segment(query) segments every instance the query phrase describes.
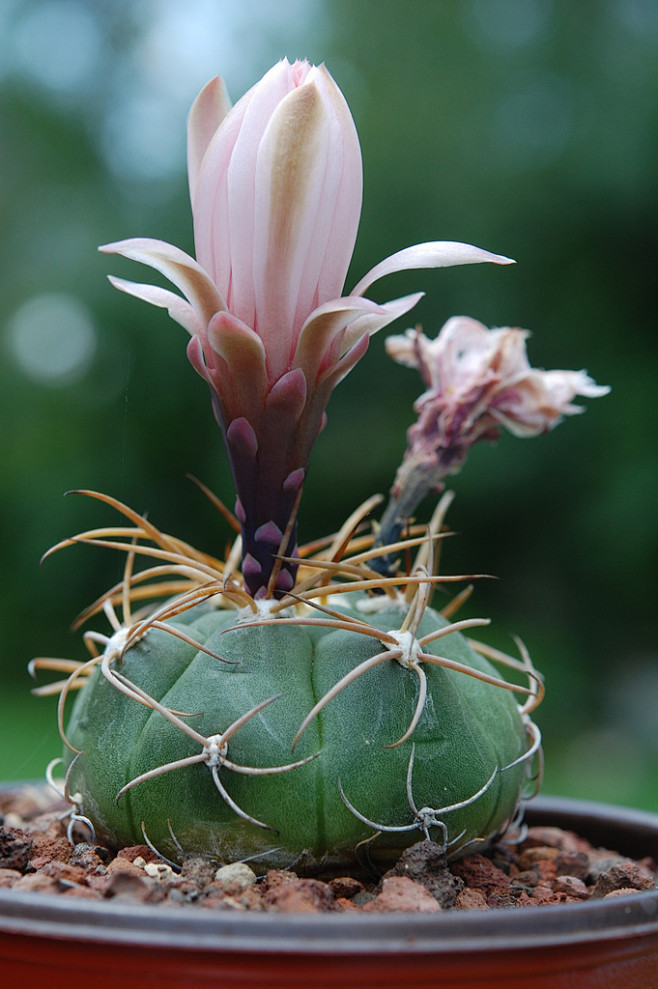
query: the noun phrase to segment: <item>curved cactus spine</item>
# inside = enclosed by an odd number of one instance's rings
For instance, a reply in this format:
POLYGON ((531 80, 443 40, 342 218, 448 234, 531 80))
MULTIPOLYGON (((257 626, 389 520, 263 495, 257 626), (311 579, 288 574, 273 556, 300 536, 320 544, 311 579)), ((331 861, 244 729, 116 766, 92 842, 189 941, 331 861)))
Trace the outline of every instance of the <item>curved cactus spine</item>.
POLYGON ((126 553, 125 577, 84 613, 105 614, 113 634, 85 633, 92 657, 72 670, 60 696, 60 727, 74 756, 68 771, 82 797, 74 813, 92 819, 100 834, 119 840, 142 840, 142 824, 157 848, 174 859, 180 854, 165 822, 172 822, 181 847, 232 858, 256 855, 263 866, 288 863, 306 849, 309 869, 335 858, 354 859, 356 847, 377 829, 383 833, 372 848, 386 859, 398 844, 412 839, 414 830, 432 829, 454 854, 474 837, 491 837, 514 815, 540 736, 528 734, 529 713, 541 689, 526 652, 519 661, 499 654, 494 658, 528 679, 528 686, 506 680, 476 660, 461 633, 486 624, 486 619, 445 620, 431 610, 429 600, 434 583, 448 578, 431 573, 435 533, 413 536, 400 544, 400 550, 418 549, 421 562, 413 572, 382 578, 369 568, 374 536, 353 536, 355 520, 319 552, 303 548, 298 556, 301 589, 254 611, 233 594, 220 563, 208 564, 204 554, 183 551, 181 545, 112 501, 137 526, 94 529, 59 545, 97 544, 126 553), (441 800, 447 784, 442 753, 454 729, 454 711, 437 721, 438 711, 463 677, 487 691, 488 701, 515 730, 494 742, 488 727, 473 752, 490 750, 487 787, 470 781, 485 768, 478 758, 449 801, 441 800), (353 736, 353 711, 363 706, 377 697, 393 714, 370 728, 364 720, 364 744, 353 736), (126 739, 124 763, 108 757, 99 741, 112 723, 126 739), (137 614, 132 603, 155 600, 173 573, 182 586, 178 595, 137 614), (392 810, 401 816, 407 806, 415 816, 410 826, 375 828, 374 822, 387 818, 391 792, 396 793, 392 810), (358 795, 380 775, 381 816, 375 806, 359 807, 358 795), (317 725, 299 758, 262 759, 267 736, 281 756, 301 745, 313 725, 317 725), (63 706, 69 692, 90 674, 65 731, 63 706), (289 673, 266 659, 278 641, 294 668, 289 673), (278 831, 281 844, 274 851, 253 832, 278 831), (422 770, 411 794, 409 778, 422 747, 422 770), (210 770, 211 793, 194 773, 203 766, 210 770), (427 740, 439 730, 442 740, 435 756, 427 740), (416 803, 415 788, 437 795, 416 803), (232 816, 248 830, 238 841, 232 816), (301 773, 299 785, 274 779, 301 773), (271 812, 284 803, 298 808, 292 813, 271 812), (209 822, 208 831, 193 823, 199 814, 209 822), (146 557, 146 568, 135 572, 134 562, 146 557), (497 699, 516 692, 523 702, 497 699), (114 610, 121 603, 123 624, 114 610), (401 587, 412 593, 406 602, 401 587))

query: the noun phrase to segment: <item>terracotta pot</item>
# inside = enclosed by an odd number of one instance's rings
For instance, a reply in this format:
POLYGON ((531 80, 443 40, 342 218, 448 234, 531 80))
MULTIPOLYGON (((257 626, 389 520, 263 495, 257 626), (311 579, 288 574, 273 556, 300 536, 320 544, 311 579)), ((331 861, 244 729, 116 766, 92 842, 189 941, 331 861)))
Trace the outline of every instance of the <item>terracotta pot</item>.
MULTIPOLYGON (((143 989, 147 987, 233 988, 251 986, 268 989, 357 986, 361 989, 430 989, 463 987, 497 989, 647 989, 658 986, 658 890, 621 897, 528 909, 386 915, 337 915, 243 914, 72 899, 1 889, 0 894, 0 969, 5 986, 41 985, 56 989, 86 984, 94 989, 143 989)), ((592 803, 540 797, 527 808, 527 822, 573 829, 595 843, 637 858, 658 855, 658 815, 592 803)))

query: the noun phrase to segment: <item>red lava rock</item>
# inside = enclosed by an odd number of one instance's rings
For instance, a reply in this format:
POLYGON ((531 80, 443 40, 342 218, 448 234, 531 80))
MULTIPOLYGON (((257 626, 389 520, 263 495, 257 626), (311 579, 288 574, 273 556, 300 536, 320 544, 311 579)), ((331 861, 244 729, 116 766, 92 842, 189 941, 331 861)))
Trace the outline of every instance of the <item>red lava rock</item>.
POLYGON ((487 897, 496 890, 507 890, 509 883, 508 876, 487 858, 481 854, 475 854, 452 863, 452 871, 463 880, 468 887, 482 890, 487 897))
POLYGON ((283 884, 291 882, 297 878, 294 873, 288 870, 274 869, 267 872, 263 884, 263 890, 269 890, 283 884))
POLYGON ((591 895, 595 898, 604 897, 609 893, 621 889, 632 889, 637 892, 639 890, 654 888, 655 884, 651 879, 647 877, 637 863, 630 861, 625 861, 614 866, 599 875, 591 895))
POLYGON ((352 911, 359 912, 363 911, 361 907, 351 899, 346 897, 338 897, 335 901, 335 907, 344 912, 352 911))
POLYGON ((576 877, 585 882, 589 873, 589 856, 583 852, 560 852, 554 857, 555 872, 556 876, 567 876, 576 877))
POLYGON ((136 874, 120 869, 114 871, 109 877, 104 890, 104 895, 108 897, 137 902, 150 902, 164 899, 164 891, 159 897, 157 888, 142 874, 143 878, 136 874))
POLYGON ((529 895, 529 898, 534 905, 542 905, 556 902, 554 898, 555 895, 552 887, 542 884, 538 884, 529 895))
POLYGON ((417 843, 403 851, 396 865, 384 875, 383 880, 396 876, 404 876, 422 884, 443 908, 450 908, 455 905, 458 893, 464 885, 463 879, 455 875, 449 869, 445 852, 441 846, 434 842, 426 840, 417 843))
POLYGON ((22 831, 10 827, 2 826, 0 830, 0 866, 7 869, 13 869, 23 872, 31 858, 33 843, 22 831))
POLYGON ((465 887, 457 893, 456 904, 457 909, 465 910, 476 909, 481 909, 488 910, 489 908, 486 897, 482 891, 478 889, 472 889, 469 887, 465 887))
POLYGON ((363 892, 364 888, 363 884, 356 878, 349 876, 335 878, 329 881, 329 885, 336 899, 350 899, 359 893, 363 892))
POLYGON ((61 895, 65 896, 78 898, 99 899, 101 898, 101 894, 85 885, 72 884, 61 890, 61 895))
POLYGON ((587 853, 590 847, 587 841, 574 833, 555 827, 547 827, 535 826, 528 829, 524 842, 526 848, 537 846, 553 847, 561 851, 583 851, 587 853))
POLYGON ((146 877, 143 869, 140 865, 136 864, 128 857, 118 856, 107 865, 107 872, 110 876, 121 873, 128 875, 134 875, 141 879, 146 877))
POLYGON ((553 886, 554 892, 564 894, 576 899, 587 899, 590 895, 590 891, 583 880, 575 876, 566 875, 557 876, 553 886))
POLYGON ((45 865, 41 871, 43 875, 46 875, 58 880, 84 885, 86 880, 86 873, 83 867, 74 865, 69 862, 63 862, 55 860, 51 860, 45 865))
POLYGON ((520 869, 525 870, 530 869, 538 863, 555 859, 559 853, 558 849, 548 846, 532 846, 526 849, 519 855, 518 864, 520 869))
POLYGON ((436 912, 441 909, 475 909, 526 908, 581 902, 593 896, 597 898, 617 897, 656 887, 656 865, 653 859, 631 860, 611 850, 594 848, 576 834, 549 827, 530 828, 527 839, 497 843, 485 852, 448 863, 440 845, 427 841, 418 842, 402 853, 397 863, 381 880, 341 876, 327 880, 301 878, 289 869, 272 870, 259 880, 222 885, 217 874, 218 864, 196 855, 184 858, 179 872, 163 862, 147 845, 136 845, 117 852, 99 843, 89 844, 87 832, 73 848, 67 839, 65 820, 57 802, 38 800, 26 799, 24 791, 16 803, 8 795, 0 795, 0 813, 4 814, 4 825, 0 830, 0 886, 25 891, 91 899, 112 898, 129 902, 164 903, 183 909, 301 912, 436 912))
POLYGON ((60 892, 60 887, 58 881, 54 878, 47 876, 40 872, 34 872, 22 876, 15 883, 12 888, 19 891, 30 891, 54 893, 60 892))
POLYGON ((189 856, 182 864, 181 870, 180 874, 181 878, 188 879, 199 886, 205 886, 213 881, 216 870, 216 865, 200 856, 189 856))
POLYGON ((21 872, 15 869, 0 867, 0 888, 10 888, 15 884, 17 880, 21 878, 22 874, 21 872))
POLYGON ((422 884, 402 875, 396 875, 383 878, 381 892, 370 902, 363 907, 363 912, 440 912, 442 908, 433 895, 422 884))
POLYGON ((79 865, 87 872, 106 872, 105 864, 110 858, 109 851, 102 846, 92 845, 85 842, 79 842, 72 850, 69 862, 73 865, 79 865))
POLYGON ((55 860, 69 862, 72 852, 72 848, 65 837, 61 836, 39 835, 35 835, 33 842, 32 853, 30 859, 30 867, 39 870, 49 862, 55 860))
POLYGON ((125 859, 133 863, 138 858, 142 859, 146 862, 158 862, 162 860, 158 856, 148 845, 137 845, 133 846, 128 846, 121 848, 117 851, 117 859, 125 859))
POLYGON ((266 907, 281 912, 322 912, 335 908, 334 897, 329 885, 313 879, 303 879, 293 878, 287 881, 280 881, 269 887, 264 891, 262 899, 266 907))
POLYGON ((510 884, 513 888, 530 892, 537 884, 541 880, 537 869, 530 869, 522 872, 514 873, 510 876, 510 884))

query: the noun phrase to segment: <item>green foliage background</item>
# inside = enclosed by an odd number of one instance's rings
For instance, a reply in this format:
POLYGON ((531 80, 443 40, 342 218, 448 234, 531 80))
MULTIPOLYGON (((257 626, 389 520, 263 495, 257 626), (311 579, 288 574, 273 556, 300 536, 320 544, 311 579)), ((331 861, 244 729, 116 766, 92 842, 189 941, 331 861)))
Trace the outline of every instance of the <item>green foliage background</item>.
MULTIPOLYGON (((132 236, 155 236, 193 251, 184 164, 184 113, 206 78, 221 71, 235 100, 281 55, 326 62, 352 107, 362 144, 366 182, 362 223, 348 286, 386 254, 427 239, 463 240, 518 259, 513 268, 478 267, 397 275, 375 286, 379 300, 421 289, 427 291, 414 316, 432 336, 453 313, 533 330, 529 355, 537 367, 585 368, 613 392, 549 435, 528 443, 505 435, 496 448, 478 448, 454 486, 458 494, 449 519, 460 535, 444 547, 445 571, 495 573, 499 580, 481 582, 468 609, 495 618, 490 641, 508 650, 519 633, 547 678, 548 698, 538 717, 546 738, 548 790, 658 808, 658 666, 655 648, 655 338, 658 189, 658 8, 648 0, 325 0, 225 0, 181 5, 162 0, 5 0, 0 17, 0 661, 2 675, 0 778, 35 776, 58 750, 52 703, 30 699, 26 663, 35 654, 83 658, 82 642, 68 631, 73 616, 120 574, 120 559, 88 548, 69 549, 38 567, 43 550, 68 534, 114 519, 102 506, 63 492, 80 486, 105 491, 144 511, 159 526, 212 551, 221 551, 229 533, 185 475, 192 472, 231 503, 231 482, 205 388, 184 359, 185 333, 162 313, 113 291, 104 278, 108 272, 139 280, 147 271, 95 253, 96 244, 132 236), (43 293, 65 293, 82 303, 93 321, 96 349, 87 370, 71 380, 30 378, 15 356, 16 313, 43 293), (37 30, 44 8, 54 20, 37 30)), ((302 536, 309 539, 337 526, 361 500, 390 486, 420 384, 413 374, 387 361, 382 338, 374 338, 369 354, 337 391, 329 408, 329 425, 316 447, 302 510, 302 536)))

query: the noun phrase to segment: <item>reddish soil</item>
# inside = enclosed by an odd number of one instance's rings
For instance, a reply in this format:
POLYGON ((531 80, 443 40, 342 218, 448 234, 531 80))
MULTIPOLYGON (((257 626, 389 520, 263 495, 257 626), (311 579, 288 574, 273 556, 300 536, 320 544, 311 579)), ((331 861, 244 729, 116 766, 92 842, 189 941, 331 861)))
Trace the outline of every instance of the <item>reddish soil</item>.
POLYGON ((222 866, 199 857, 190 857, 174 869, 144 845, 115 850, 81 841, 72 846, 66 838, 65 803, 52 801, 41 788, 31 787, 0 795, 0 886, 58 895, 217 909, 304 912, 351 911, 374 912, 435 912, 443 910, 518 908, 621 896, 657 887, 657 865, 651 858, 635 862, 610 850, 592 847, 583 837, 552 827, 531 827, 514 842, 500 842, 485 853, 474 854, 448 864, 439 844, 423 840, 404 851, 396 865, 381 877, 366 881, 347 876, 324 880, 298 877, 293 871, 272 870, 260 878, 245 864, 222 866))

